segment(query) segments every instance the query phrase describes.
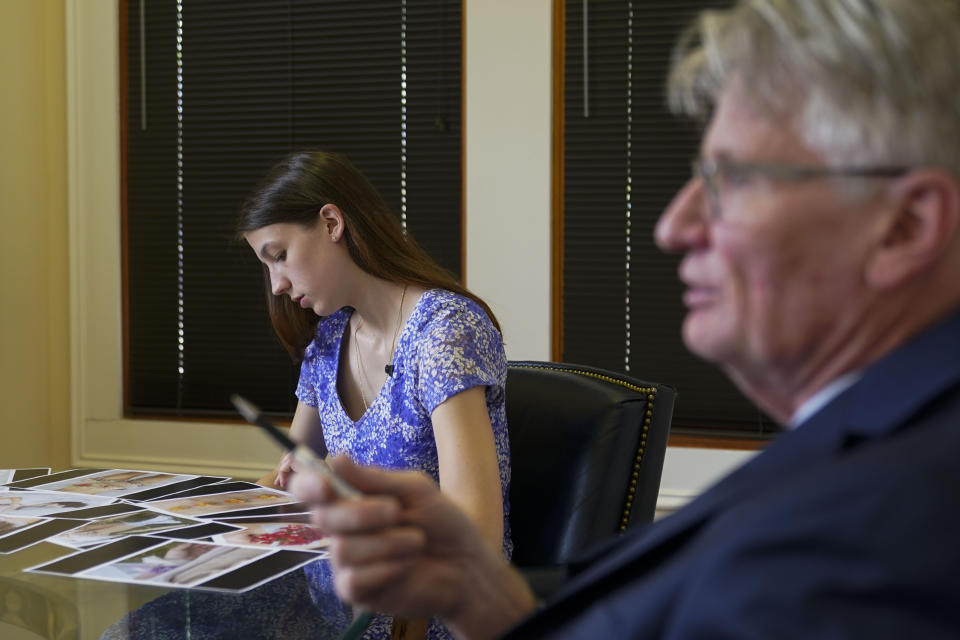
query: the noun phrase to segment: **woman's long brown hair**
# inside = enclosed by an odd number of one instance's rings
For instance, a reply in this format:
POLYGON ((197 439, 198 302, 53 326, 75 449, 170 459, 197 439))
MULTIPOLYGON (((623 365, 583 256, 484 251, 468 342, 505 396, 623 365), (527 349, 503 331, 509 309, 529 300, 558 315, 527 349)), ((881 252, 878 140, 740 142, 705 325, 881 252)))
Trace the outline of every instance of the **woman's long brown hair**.
MULTIPOLYGON (((239 235, 276 223, 295 223, 311 229, 318 221, 320 209, 326 204, 335 204, 343 214, 345 228, 343 237, 351 259, 364 271, 376 277, 401 284, 448 290, 472 299, 484 310, 496 328, 501 329, 488 304, 459 284, 452 274, 434 261, 403 229, 399 220, 366 177, 343 155, 319 150, 292 153, 273 167, 242 207, 237 229, 239 235)), ((281 342, 295 360, 301 359, 306 348, 314 338, 319 317, 310 309, 302 309, 287 297, 272 295, 268 270, 264 267, 266 298, 271 322, 281 342)))

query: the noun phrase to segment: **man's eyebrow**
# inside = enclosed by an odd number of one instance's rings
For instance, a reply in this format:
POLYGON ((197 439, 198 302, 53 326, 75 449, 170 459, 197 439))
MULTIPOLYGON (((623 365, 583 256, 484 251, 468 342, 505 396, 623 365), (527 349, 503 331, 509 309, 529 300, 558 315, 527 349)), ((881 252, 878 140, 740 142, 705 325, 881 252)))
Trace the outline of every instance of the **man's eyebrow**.
POLYGON ((701 148, 700 157, 702 158, 711 160, 715 162, 729 162, 733 160, 733 156, 729 151, 722 147, 720 148, 713 148, 708 152, 703 148, 701 148))

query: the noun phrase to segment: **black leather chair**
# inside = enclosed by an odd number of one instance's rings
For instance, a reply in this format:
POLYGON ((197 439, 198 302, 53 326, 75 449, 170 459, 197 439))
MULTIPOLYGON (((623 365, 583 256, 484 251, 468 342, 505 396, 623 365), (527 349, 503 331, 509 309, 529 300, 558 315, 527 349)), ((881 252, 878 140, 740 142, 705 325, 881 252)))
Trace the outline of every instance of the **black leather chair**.
POLYGON ((673 388, 597 368, 563 363, 510 361, 506 385, 506 405, 512 464, 510 520, 514 544, 513 563, 524 571, 539 596, 547 596, 563 578, 558 570, 589 548, 639 523, 647 523, 653 520, 675 397, 673 388))

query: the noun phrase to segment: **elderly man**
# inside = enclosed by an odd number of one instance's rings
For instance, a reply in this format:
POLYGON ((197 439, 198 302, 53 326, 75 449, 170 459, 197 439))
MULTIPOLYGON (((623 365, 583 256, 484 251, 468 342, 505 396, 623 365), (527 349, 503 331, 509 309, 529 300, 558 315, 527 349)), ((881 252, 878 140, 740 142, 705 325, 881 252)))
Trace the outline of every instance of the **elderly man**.
POLYGON ((757 405, 787 426, 773 445, 670 518, 617 540, 592 558, 556 598, 539 609, 522 580, 430 483, 417 475, 362 469, 338 458, 336 468, 367 496, 339 502, 319 476, 299 474, 293 491, 313 504, 316 521, 336 534, 333 555, 340 593, 363 606, 406 616, 440 615, 461 637, 658 638, 960 637, 960 287, 960 3, 955 0, 745 0, 729 11, 708 13, 682 38, 670 80, 671 105, 689 114, 712 113, 692 176, 663 214, 655 233, 660 248, 684 254, 678 274, 686 286, 683 340, 694 353, 717 364, 757 405))

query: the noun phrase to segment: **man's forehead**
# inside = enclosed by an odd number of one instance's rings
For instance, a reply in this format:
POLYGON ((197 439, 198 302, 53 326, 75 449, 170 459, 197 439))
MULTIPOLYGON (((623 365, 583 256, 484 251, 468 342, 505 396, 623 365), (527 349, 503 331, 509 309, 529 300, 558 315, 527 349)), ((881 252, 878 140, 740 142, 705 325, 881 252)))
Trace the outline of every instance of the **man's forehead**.
POLYGON ((772 114, 758 107, 756 101, 751 99, 748 88, 738 81, 731 81, 721 94, 701 144, 701 152, 705 157, 714 158, 724 156, 747 161, 782 160, 817 162, 821 157, 808 147, 796 132, 794 119, 791 114, 772 114))

